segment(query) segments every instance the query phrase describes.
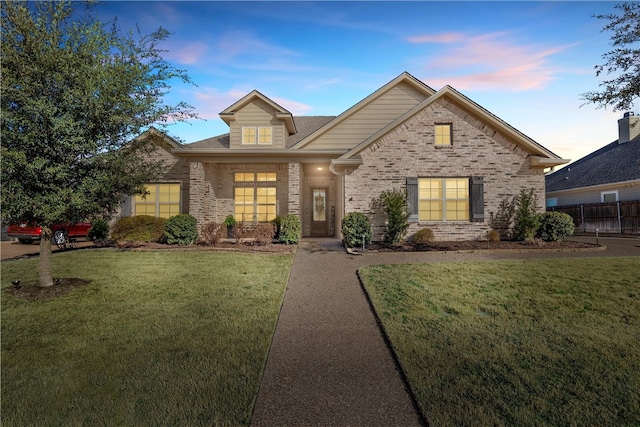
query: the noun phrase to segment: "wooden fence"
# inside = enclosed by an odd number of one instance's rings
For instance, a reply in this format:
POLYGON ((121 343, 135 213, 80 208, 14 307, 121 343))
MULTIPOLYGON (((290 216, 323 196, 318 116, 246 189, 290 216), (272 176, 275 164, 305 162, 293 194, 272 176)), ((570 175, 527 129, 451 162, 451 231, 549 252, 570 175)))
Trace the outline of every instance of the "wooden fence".
POLYGON ((555 211, 567 213, 572 217, 577 231, 586 232, 595 232, 597 228, 599 232, 627 234, 635 234, 640 233, 640 200, 628 201, 564 206, 548 207, 547 211, 555 211))

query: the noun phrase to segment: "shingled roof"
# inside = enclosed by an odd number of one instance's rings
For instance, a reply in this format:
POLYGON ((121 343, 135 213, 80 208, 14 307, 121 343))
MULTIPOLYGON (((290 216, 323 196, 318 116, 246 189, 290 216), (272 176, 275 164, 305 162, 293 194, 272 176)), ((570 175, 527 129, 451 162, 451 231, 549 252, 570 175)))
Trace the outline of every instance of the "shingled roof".
MULTIPOLYGON (((286 148, 290 148, 290 147, 326 124, 335 118, 335 116, 295 116, 293 118, 297 132, 289 136, 286 142, 286 148)), ((182 148, 191 149, 212 149, 229 148, 229 133, 224 134, 205 139, 184 145, 182 148)))
POLYGON ((640 179, 640 136, 636 136, 633 140, 620 144, 615 141, 546 177, 546 191, 549 192, 579 188, 611 183, 628 181, 640 179))

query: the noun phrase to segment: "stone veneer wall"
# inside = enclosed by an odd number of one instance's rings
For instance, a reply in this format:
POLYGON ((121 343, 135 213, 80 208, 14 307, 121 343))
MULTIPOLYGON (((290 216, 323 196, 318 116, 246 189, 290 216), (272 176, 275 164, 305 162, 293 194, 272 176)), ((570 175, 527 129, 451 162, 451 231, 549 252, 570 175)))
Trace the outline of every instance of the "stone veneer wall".
POLYGON ((441 100, 426 108, 371 145, 361 153, 363 164, 350 175, 345 176, 345 212, 362 212, 370 215, 374 226, 374 239, 381 240, 384 233, 384 214, 380 210, 376 211, 371 201, 383 191, 392 188, 406 188, 406 177, 463 177, 480 176, 484 178, 484 222, 457 222, 431 221, 411 224, 407 237, 411 237, 419 229, 427 227, 432 229, 437 240, 454 240, 483 239, 490 228, 491 212, 496 213, 501 200, 518 195, 521 189, 534 188, 542 212, 544 200, 544 177, 542 169, 530 169, 527 154, 518 146, 456 106, 445 100, 441 100), (453 146, 439 147, 434 146, 434 127, 435 123, 452 123, 453 135, 453 146))
POLYGON ((288 200, 287 213, 290 214, 300 215, 301 184, 301 169, 300 162, 289 162, 288 167, 288 200))
POLYGON ((288 183, 289 173, 287 164, 249 164, 201 163, 197 162, 202 166, 196 169, 192 168, 191 214, 197 219, 199 225, 209 222, 223 222, 226 216, 234 213, 234 172, 276 172, 276 180, 274 184, 276 188, 277 208, 278 215, 287 214, 289 205, 288 183))

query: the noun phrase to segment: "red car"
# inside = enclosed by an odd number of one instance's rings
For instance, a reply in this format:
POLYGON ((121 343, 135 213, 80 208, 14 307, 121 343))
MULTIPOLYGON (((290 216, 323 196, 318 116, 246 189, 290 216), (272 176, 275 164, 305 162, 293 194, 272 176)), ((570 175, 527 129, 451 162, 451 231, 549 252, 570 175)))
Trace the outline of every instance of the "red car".
MULTIPOLYGON (((91 223, 81 222, 76 223, 58 224, 53 226, 53 242, 62 249, 72 245, 77 238, 86 238, 91 227, 91 223)), ((26 223, 9 225, 7 229, 7 235, 13 238, 17 238, 20 243, 27 244, 31 244, 33 241, 40 240, 42 232, 41 227, 26 223)))

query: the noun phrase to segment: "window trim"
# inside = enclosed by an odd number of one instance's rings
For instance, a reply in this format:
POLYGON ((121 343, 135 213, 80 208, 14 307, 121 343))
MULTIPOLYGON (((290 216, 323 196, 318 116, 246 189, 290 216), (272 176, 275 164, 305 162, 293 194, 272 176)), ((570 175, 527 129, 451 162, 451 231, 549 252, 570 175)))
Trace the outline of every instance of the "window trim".
POLYGON ((159 218, 161 213, 160 206, 163 205, 177 205, 178 209, 177 215, 182 213, 182 199, 183 191, 181 182, 173 181, 168 182, 154 182, 144 183, 146 191, 152 186, 155 187, 155 202, 136 201, 138 197, 146 197, 146 195, 133 195, 131 198, 131 216, 138 216, 136 212, 136 207, 138 204, 143 205, 154 205, 154 217, 159 218), (160 201, 160 185, 178 185, 178 201, 169 203, 160 201))
MULTIPOLYGON (((468 222, 485 222, 484 205, 484 179, 480 176, 472 176, 467 178, 469 179, 469 217, 468 222)), ((419 178, 430 179, 443 179, 450 178, 463 179, 466 177, 432 177, 422 176, 420 177, 406 177, 407 203, 407 208, 409 215, 409 223, 431 222, 438 223, 446 222, 446 219, 429 221, 419 220, 419 178)), ((448 222, 465 222, 465 220, 456 220, 448 222)))
POLYGON ((241 145, 273 145, 273 127, 269 126, 242 126, 241 131, 241 145), (269 142, 260 142, 260 131, 265 129, 269 129, 269 142), (245 140, 245 130, 249 130, 249 129, 253 130, 253 136, 252 140, 245 140))
POLYGON ((272 220, 268 216, 268 212, 266 221, 259 221, 258 219, 260 206, 274 206, 275 210, 274 216, 278 216, 277 181, 277 172, 261 171, 244 172, 234 171, 233 176, 234 185, 233 188, 233 215, 239 222, 243 221, 253 223, 267 223, 272 220), (241 203, 242 206, 252 206, 253 218, 248 220, 244 219, 240 219, 236 217, 236 206, 240 206, 236 204, 236 188, 251 188, 253 191, 253 198, 252 203, 241 203), (259 203, 259 199, 258 189, 274 189, 274 203, 259 203), (253 179, 249 181, 245 179, 247 174, 251 174, 253 179), (243 175, 241 180, 237 179, 239 174, 243 175), (264 175, 263 179, 259 179, 259 175, 264 175))
MULTIPOLYGON (((420 218, 420 201, 437 201, 441 202, 440 213, 442 217, 441 219, 430 219, 418 220, 424 222, 471 222, 472 218, 471 210, 471 189, 472 183, 468 177, 422 177, 418 179, 418 218, 420 218), (440 198, 421 199, 419 194, 420 190, 420 179, 427 180, 435 180, 440 181, 442 194, 440 198), (466 181, 467 198, 447 198, 447 181, 459 181, 457 180, 466 181), (461 201, 467 203, 468 207, 465 213, 466 218, 460 219, 447 219, 447 202, 452 202, 454 201, 458 202, 461 201)), ((456 209, 455 212, 465 212, 456 209)))
POLYGON ((451 123, 434 123, 434 146, 439 147, 452 147, 453 145, 453 124, 451 123), (449 131, 448 143, 438 143, 439 136, 440 136, 438 132, 437 131, 438 127, 446 127, 444 126, 448 127, 449 131))

